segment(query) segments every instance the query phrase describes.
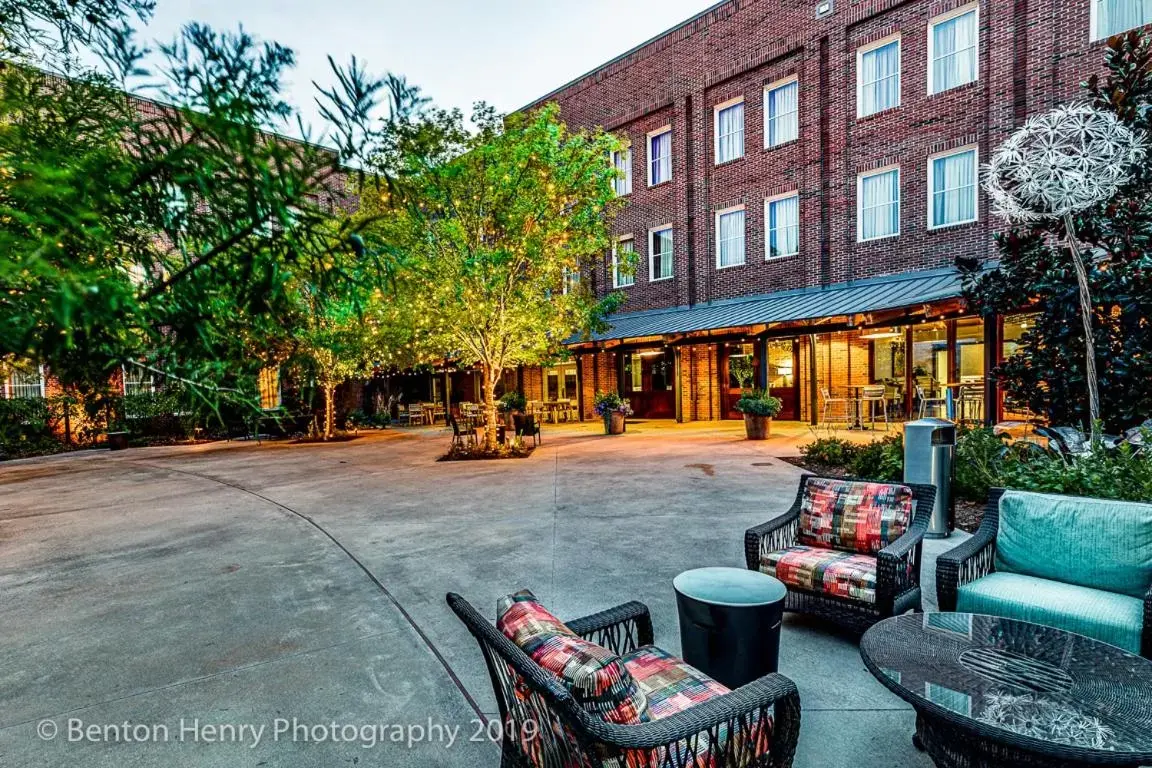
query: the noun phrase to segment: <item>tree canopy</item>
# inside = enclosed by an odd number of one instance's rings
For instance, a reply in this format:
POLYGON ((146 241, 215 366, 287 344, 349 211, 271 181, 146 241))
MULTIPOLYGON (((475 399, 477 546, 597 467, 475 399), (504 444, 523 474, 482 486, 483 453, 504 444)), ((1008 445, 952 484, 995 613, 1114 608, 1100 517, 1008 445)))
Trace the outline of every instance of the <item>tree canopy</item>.
POLYGON ((594 328, 618 305, 619 297, 596 298, 585 278, 609 249, 612 218, 618 205, 612 183, 617 174, 608 159, 618 140, 602 131, 571 131, 564 125, 555 106, 501 120, 490 108, 478 107, 470 130, 460 112, 436 112, 401 129, 377 161, 394 184, 377 194, 365 194, 363 204, 368 214, 384 213, 377 224, 366 230, 377 248, 389 254, 396 277, 392 293, 415 320, 415 340, 422 355, 479 364, 489 420, 488 446, 495 444, 495 388, 505 368, 542 363, 563 353, 563 343, 574 334, 594 328))

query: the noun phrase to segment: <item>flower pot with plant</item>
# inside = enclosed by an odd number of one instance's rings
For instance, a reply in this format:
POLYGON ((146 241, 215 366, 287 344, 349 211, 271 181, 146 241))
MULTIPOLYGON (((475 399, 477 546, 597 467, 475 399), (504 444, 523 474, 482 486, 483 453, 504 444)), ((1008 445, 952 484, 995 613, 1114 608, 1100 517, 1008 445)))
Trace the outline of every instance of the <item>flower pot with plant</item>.
POLYGON ((743 393, 735 405, 735 409, 743 413, 747 436, 748 440, 764 440, 770 435, 770 420, 779 413, 782 407, 782 401, 762 390, 754 390, 743 393))
POLYGON ((605 427, 605 434, 616 435, 623 433, 626 428, 626 418, 634 414, 629 403, 614 392, 597 392, 594 401, 594 412, 603 418, 605 427))
POLYGON ((525 413, 527 406, 527 401, 525 396, 522 392, 516 391, 508 391, 497 401, 497 409, 502 415, 506 428, 512 428, 514 425, 514 415, 525 413))

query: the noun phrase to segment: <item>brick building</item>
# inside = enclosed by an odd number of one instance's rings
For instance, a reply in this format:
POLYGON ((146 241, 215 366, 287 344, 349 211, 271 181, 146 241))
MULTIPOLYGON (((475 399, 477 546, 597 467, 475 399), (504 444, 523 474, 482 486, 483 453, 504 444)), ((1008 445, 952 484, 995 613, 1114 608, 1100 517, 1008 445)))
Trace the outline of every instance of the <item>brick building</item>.
POLYGON ((557 102, 570 126, 602 126, 626 140, 631 148, 615 157, 627 203, 616 224, 617 246, 589 279, 597 292, 620 290, 628 297, 610 332, 571 347, 575 362, 555 369, 520 372, 528 399, 576 398, 586 419, 596 390, 619 390, 642 417, 708 420, 734 417, 742 369, 785 401, 781 418, 812 420, 841 411, 861 394, 860 385, 882 386, 884 400, 870 406, 895 418, 919 411, 920 399, 963 399, 967 417, 996 419, 1005 407, 985 373, 1012 349, 1027 323, 1026 314, 985 322, 964 312, 956 258, 993 256, 995 222, 977 182, 979 164, 1028 116, 1075 97, 1085 77, 1101 69, 1105 37, 1152 21, 1152 1, 1138 0, 726 0, 526 106, 557 102))

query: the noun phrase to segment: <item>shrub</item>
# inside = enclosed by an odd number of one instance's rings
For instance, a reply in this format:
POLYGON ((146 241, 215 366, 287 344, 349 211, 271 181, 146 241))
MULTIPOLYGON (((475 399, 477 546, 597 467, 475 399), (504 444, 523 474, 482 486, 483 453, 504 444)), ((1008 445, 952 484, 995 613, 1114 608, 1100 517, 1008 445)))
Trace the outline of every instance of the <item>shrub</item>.
POLYGON ((735 409, 747 415, 763 416, 771 418, 776 416, 782 408, 782 401, 763 390, 755 390, 743 393, 735 405, 735 409))
POLYGON ((860 447, 855 444, 839 438, 832 437, 818 439, 811 443, 801 446, 800 451, 806 463, 841 468, 846 468, 852 460, 860 447))
POLYGON ((863 479, 887 481, 902 481, 904 455, 902 435, 892 435, 881 440, 857 447, 848 464, 849 472, 856 477, 863 479))
POLYGON ((1001 486, 1006 482, 1004 473, 1008 450, 1003 440, 990 428, 964 429, 958 434, 955 452, 955 475, 953 483, 953 491, 956 497, 976 502, 984 502, 990 488, 1001 486))

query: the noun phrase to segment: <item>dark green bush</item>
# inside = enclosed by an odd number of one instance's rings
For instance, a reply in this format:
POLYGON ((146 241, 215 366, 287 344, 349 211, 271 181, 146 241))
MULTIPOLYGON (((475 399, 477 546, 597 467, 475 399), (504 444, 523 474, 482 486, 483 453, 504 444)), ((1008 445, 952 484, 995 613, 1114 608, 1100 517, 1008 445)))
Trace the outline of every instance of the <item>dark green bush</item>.
POLYGON ((888 481, 898 481, 903 479, 903 469, 904 453, 902 435, 893 435, 868 444, 857 446, 847 468, 853 476, 864 479, 888 481))
POLYGON ((43 398, 15 398, 11 399, 0 399, 0 458, 14 458, 55 452, 63 448, 62 442, 58 440, 52 430, 53 419, 49 401, 43 398))
POLYGON ((984 502, 990 488, 1002 486, 1005 482, 1005 463, 1008 451, 1005 442, 989 428, 962 430, 957 438, 953 490, 956 497, 976 502, 984 502))
POLYGON ((849 441, 834 437, 830 438, 820 438, 799 448, 806 463, 837 468, 846 468, 859 450, 859 446, 849 441))

